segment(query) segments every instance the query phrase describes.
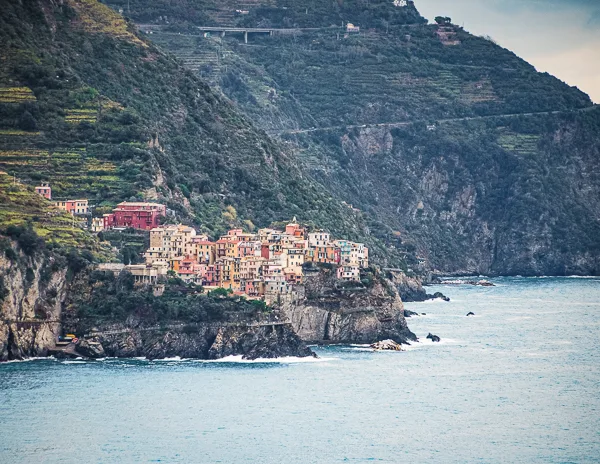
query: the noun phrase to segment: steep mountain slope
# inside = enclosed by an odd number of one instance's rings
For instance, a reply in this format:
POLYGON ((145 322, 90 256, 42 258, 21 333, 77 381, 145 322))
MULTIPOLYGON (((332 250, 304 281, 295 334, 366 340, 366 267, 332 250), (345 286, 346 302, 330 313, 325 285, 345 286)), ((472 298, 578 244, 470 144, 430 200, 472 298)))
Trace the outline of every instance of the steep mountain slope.
POLYGON ((416 252, 441 273, 547 274, 597 274, 600 270, 600 111, 585 94, 542 72, 487 39, 473 36, 444 18, 432 26, 419 16, 413 2, 375 0, 290 2, 285 0, 245 1, 180 0, 176 2, 107 0, 141 24, 155 43, 177 54, 186 65, 213 83, 242 108, 259 126, 288 143, 306 174, 370 219, 374 229, 393 230, 397 245, 416 252), (202 32, 194 26, 273 27, 272 35, 250 32, 247 45, 241 33, 202 32), (343 21, 360 27, 360 34, 341 27, 343 21))
POLYGON ((138 36, 133 27, 111 9, 94 0, 40 0, 24 2, 4 2, 0 14, 0 168, 27 183, 51 182, 55 197, 83 197, 92 199, 98 215, 120 201, 139 198, 163 200, 182 219, 200 226, 207 232, 216 235, 233 225, 251 228, 297 216, 298 220, 329 228, 338 235, 364 240, 371 245, 382 263, 389 259, 398 266, 402 260, 400 254, 390 255, 370 233, 368 225, 360 214, 330 196, 325 189, 304 175, 289 151, 258 130, 228 101, 182 67, 178 62, 138 36))

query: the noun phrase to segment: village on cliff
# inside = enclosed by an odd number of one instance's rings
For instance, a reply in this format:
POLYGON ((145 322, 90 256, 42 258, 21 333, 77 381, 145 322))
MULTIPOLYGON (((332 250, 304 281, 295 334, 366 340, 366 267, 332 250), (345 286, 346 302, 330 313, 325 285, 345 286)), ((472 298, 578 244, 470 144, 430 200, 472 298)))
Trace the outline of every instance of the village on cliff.
MULTIPOLYGON (((335 266, 338 280, 347 281, 360 281, 360 270, 369 267, 368 248, 362 244, 343 239, 333 239, 328 232, 321 230, 309 231, 297 224, 295 219, 282 230, 271 228, 260 229, 255 233, 248 233, 240 229, 232 229, 215 241, 211 241, 207 235, 200 234, 192 227, 180 224, 162 225, 167 213, 166 205, 144 202, 124 202, 117 205, 113 212, 90 220, 90 227, 93 232, 131 228, 150 232, 150 245, 144 254, 145 264, 134 264, 106 263, 98 265, 98 270, 118 274, 123 271, 131 272, 137 285, 152 285, 156 295, 164 290, 163 282, 170 277, 180 278, 184 283, 200 285, 206 290, 221 288, 246 298, 264 300, 267 304, 292 300, 297 293, 297 288, 304 283, 305 271, 313 263, 335 266)), ((87 199, 54 201, 54 206, 80 217, 91 217, 87 199)), ((49 185, 44 184, 36 188, 37 193, 51 201, 52 193, 49 185)))

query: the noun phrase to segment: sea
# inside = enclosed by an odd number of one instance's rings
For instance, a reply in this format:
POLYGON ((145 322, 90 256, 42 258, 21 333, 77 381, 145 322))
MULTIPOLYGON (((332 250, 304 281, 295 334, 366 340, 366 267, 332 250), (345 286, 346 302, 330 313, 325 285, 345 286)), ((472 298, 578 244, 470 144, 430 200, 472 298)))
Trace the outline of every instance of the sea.
POLYGON ((513 278, 491 279, 495 287, 443 286, 429 287, 428 292, 441 291, 452 299, 406 304, 407 309, 426 314, 408 319, 409 326, 421 340, 402 352, 377 352, 361 345, 314 347, 319 359, 284 359, 247 362, 235 357, 216 362, 176 359, 149 361, 141 359, 107 359, 98 361, 46 359, 0 364, 0 463, 352 463, 600 463, 600 278, 513 278), (429 332, 442 338, 438 344, 425 339, 429 332))

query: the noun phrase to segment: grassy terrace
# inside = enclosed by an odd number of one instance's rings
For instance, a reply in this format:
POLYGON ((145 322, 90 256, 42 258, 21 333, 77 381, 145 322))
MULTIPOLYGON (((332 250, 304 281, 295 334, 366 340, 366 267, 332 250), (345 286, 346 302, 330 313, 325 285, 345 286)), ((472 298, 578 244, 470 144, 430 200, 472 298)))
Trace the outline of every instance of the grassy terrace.
POLYGON ((101 259, 108 259, 112 258, 110 250, 100 245, 96 238, 78 227, 74 222, 72 216, 53 207, 51 203, 35 193, 29 188, 19 183, 14 181, 12 177, 0 170, 0 223, 3 229, 11 225, 20 226, 30 224, 36 233, 50 245, 66 249, 70 248, 87 249, 92 251, 101 259))
POLYGON ((31 101, 35 101, 36 98, 31 89, 27 87, 0 87, 0 103, 21 103, 31 101))
POLYGON ((28 149, 0 150, 0 169, 12 175, 16 175, 20 180, 33 184, 43 181, 49 181, 57 198, 69 197, 104 198, 109 190, 117 198, 121 193, 128 189, 127 182, 119 177, 119 171, 115 164, 89 155, 85 147, 72 147, 50 150, 28 149))

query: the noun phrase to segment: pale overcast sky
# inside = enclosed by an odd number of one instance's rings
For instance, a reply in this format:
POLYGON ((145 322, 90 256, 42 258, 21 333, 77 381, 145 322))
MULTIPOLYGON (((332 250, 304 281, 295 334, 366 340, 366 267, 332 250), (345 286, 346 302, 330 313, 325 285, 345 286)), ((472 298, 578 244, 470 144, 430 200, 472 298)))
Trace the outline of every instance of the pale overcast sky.
POLYGON ((500 45, 513 51, 536 67, 540 71, 546 71, 571 85, 575 85, 588 94, 596 103, 600 103, 600 0, 415 0, 415 5, 422 15, 431 21, 437 15, 450 16, 455 24, 462 25, 468 31, 476 35, 489 35, 500 45))

